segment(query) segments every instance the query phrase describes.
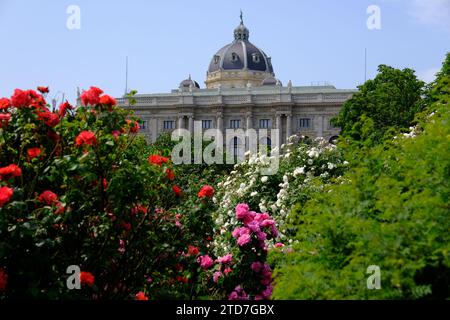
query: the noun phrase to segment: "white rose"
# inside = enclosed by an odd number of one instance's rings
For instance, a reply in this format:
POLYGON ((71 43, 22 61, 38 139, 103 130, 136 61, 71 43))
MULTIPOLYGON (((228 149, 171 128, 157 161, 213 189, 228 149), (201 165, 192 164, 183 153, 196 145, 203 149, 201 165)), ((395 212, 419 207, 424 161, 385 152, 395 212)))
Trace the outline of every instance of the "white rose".
POLYGON ((262 183, 266 183, 268 181, 268 177, 267 176, 263 176, 262 178, 261 176, 261 181, 262 183))

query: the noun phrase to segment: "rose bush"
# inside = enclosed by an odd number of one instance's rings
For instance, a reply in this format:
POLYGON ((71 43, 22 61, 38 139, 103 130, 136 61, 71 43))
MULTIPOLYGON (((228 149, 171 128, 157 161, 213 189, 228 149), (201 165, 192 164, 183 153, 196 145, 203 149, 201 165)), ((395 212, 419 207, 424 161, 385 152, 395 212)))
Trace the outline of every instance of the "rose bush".
MULTIPOLYGON (((179 288, 186 285, 185 278, 180 283, 179 262, 181 255, 191 242, 202 243, 207 240, 194 223, 189 223, 189 215, 171 210, 179 206, 183 196, 182 189, 176 185, 178 177, 169 158, 159 154, 151 154, 144 140, 136 135, 139 127, 138 119, 115 106, 115 99, 103 94, 100 88, 92 87, 81 95, 82 105, 75 108, 65 101, 57 110, 51 110, 43 95, 33 90, 16 90, 11 98, 0 98, 0 297, 25 297, 59 299, 68 298, 111 299, 137 299, 161 297, 191 297, 191 287, 179 288), (69 290, 66 285, 67 269, 71 264, 81 268, 82 290, 69 290), (185 231, 186 225, 198 229, 185 231), (202 240, 194 241, 195 236, 202 240)), ((47 93, 48 89, 39 88, 41 92, 47 93)))

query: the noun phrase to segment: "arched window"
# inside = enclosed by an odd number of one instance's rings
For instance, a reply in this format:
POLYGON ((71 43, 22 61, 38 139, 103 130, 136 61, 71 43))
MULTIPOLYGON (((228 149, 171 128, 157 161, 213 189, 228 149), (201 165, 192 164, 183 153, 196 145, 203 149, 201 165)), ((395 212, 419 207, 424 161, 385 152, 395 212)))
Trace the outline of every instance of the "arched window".
POLYGON ((233 142, 233 156, 237 157, 239 153, 239 149, 240 141, 237 137, 234 137, 233 142))
POLYGON ((270 138, 268 137, 262 137, 260 141, 259 152, 263 154, 266 153, 270 153, 272 146, 272 142, 270 138))
POLYGON ((237 62, 239 59, 238 55, 234 52, 233 52, 231 56, 232 63, 233 62, 237 62))
POLYGON ((230 155, 232 155, 234 163, 239 163, 243 161, 244 157, 245 149, 245 144, 239 137, 235 137, 230 140, 229 151, 230 155))

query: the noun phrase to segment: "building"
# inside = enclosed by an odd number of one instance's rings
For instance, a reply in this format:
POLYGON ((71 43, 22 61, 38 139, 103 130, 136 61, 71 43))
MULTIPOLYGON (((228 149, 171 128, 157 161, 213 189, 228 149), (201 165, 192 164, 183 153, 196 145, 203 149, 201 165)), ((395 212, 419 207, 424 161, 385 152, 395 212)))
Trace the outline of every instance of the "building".
MULTIPOLYGON (((153 142, 162 132, 170 132, 178 128, 188 129, 192 132, 194 128, 194 121, 200 121, 203 129, 217 128, 223 131, 228 128, 257 129, 268 129, 270 137, 270 130, 274 128, 279 129, 280 144, 293 134, 300 134, 311 138, 319 136, 331 141, 338 135, 340 129, 333 126, 330 121, 339 111, 342 105, 356 90, 337 89, 332 85, 314 86, 293 86, 290 80, 286 87, 276 78, 270 57, 249 41, 249 31, 245 26, 241 17, 241 22, 234 32, 234 40, 222 48, 212 57, 207 73, 206 88, 201 88, 199 84, 190 77, 180 83, 178 88, 169 93, 159 94, 139 94, 134 97, 136 103, 130 106, 127 98, 117 98, 118 104, 124 108, 132 109, 135 115, 142 119, 141 133, 145 135, 148 141, 153 142)), ((274 143, 269 138, 265 138, 266 145, 274 143)))

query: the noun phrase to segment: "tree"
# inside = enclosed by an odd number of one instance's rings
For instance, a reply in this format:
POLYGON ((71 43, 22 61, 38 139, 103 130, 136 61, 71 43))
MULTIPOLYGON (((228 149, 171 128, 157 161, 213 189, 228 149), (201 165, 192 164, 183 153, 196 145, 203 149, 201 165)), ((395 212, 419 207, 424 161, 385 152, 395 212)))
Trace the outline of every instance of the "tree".
POLYGON ((424 82, 417 79, 413 70, 409 69, 400 70, 384 65, 380 65, 378 69, 379 73, 373 80, 369 80, 359 87, 359 91, 349 100, 344 105, 338 117, 334 119, 335 124, 342 128, 341 137, 348 138, 360 143, 365 142, 370 145, 376 144, 380 142, 387 132, 392 130, 397 131, 410 127, 413 123, 415 114, 423 109, 424 105, 421 97, 423 93, 424 82))
POLYGON ((278 299, 448 299, 450 295, 449 221, 450 167, 450 127, 449 54, 443 68, 430 91, 434 100, 418 118, 420 122, 411 132, 383 142, 370 148, 363 148, 352 167, 333 185, 326 185, 304 203, 301 197, 304 190, 300 190, 297 204, 292 211, 293 225, 298 230, 292 250, 288 255, 272 254, 271 259, 277 263, 274 297, 278 299), (379 266, 381 271, 381 290, 370 290, 366 284, 370 275, 366 272, 371 265, 379 266))
POLYGON ((447 96, 447 100, 450 95, 450 52, 448 52, 442 66, 442 69, 437 73, 436 78, 433 82, 429 84, 427 90, 426 94, 426 98, 428 103, 432 103, 437 101, 447 96))

